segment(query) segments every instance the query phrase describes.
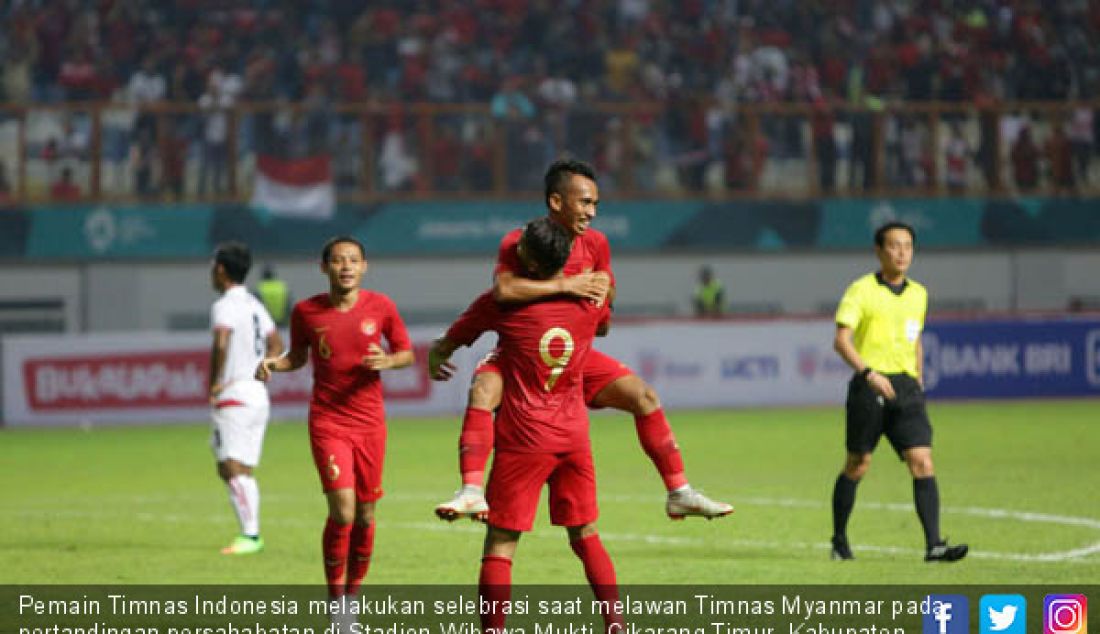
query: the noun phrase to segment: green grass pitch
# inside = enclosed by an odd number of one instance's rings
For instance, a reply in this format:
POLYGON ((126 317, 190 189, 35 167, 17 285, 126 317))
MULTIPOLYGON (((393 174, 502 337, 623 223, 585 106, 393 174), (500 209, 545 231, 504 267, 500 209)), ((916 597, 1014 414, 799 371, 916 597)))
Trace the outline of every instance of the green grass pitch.
MULTIPOLYGON (((694 485, 736 506, 736 514, 719 520, 671 522, 664 515, 661 482, 637 443, 631 419, 617 414, 594 414, 592 428, 601 503, 600 529, 623 583, 762 584, 884 584, 1093 583, 1100 578, 1100 431, 1097 401, 932 404, 936 467, 943 505, 942 531, 953 540, 971 543, 971 557, 956 565, 923 564, 920 526, 912 507, 910 478, 885 442, 859 492, 849 531, 857 561, 836 563, 828 560, 831 487, 843 457, 843 422, 839 407, 670 413, 694 485)), ((321 584, 320 535, 325 510, 302 423, 280 423, 270 427, 259 475, 266 552, 255 557, 227 558, 217 553, 236 533, 223 486, 216 478, 205 425, 0 431, 0 584, 321 584)), ((379 504, 376 549, 368 584, 475 583, 484 528, 469 521, 445 525, 430 510, 455 490, 457 419, 391 420, 385 484, 387 494, 379 504)), ((563 530, 549 525, 543 509, 533 533, 523 536, 514 571, 515 583, 584 584, 583 571, 568 548, 563 530)))

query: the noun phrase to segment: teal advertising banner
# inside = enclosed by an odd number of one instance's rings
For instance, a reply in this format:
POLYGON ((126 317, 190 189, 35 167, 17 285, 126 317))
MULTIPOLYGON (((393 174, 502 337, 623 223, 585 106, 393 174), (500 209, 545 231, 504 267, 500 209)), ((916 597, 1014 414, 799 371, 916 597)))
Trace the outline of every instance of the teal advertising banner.
POLYGON ((211 206, 101 206, 91 207, 42 207, 33 209, 25 256, 33 258, 162 258, 206 256, 210 254, 209 227, 213 211, 211 206))
POLYGON ((874 230, 889 221, 898 220, 913 226, 922 247, 975 247, 984 243, 981 228, 986 201, 978 199, 954 198, 915 198, 879 200, 867 199, 851 200, 837 199, 821 201, 821 225, 817 246, 825 248, 866 248, 870 243, 874 230))
MULTIPOLYGON (((528 201, 431 201, 341 205, 333 218, 321 220, 279 217, 236 205, 151 205, 50 206, 6 210, 0 217, 0 259, 99 259, 207 257, 216 243, 232 239, 247 241, 257 252, 280 255, 313 256, 328 237, 351 234, 363 241, 371 255, 396 256, 493 255, 504 234, 547 212, 541 198, 528 201)), ((1100 245, 1100 200, 1069 198, 976 199, 958 198, 835 199, 820 201, 661 201, 610 201, 601 204, 593 226, 607 235, 615 252, 771 252, 789 250, 861 250, 869 247, 873 231, 887 221, 900 220, 915 227, 921 247, 940 248, 1083 245, 1100 245)))
MULTIPOLYGON (((431 202, 386 204, 354 231, 373 254, 443 253, 461 254, 472 253, 494 253, 503 235, 546 213, 545 205, 539 200, 531 203, 501 201, 487 202, 431 202)), ((670 234, 700 211, 704 205, 697 202, 664 201, 611 202, 600 207, 593 226, 606 234, 617 250, 652 250, 660 247, 670 234)))
POLYGON ((353 234, 363 242, 372 255, 394 255, 414 253, 441 254, 494 253, 503 235, 544 212, 536 200, 531 204, 497 201, 490 202, 476 201, 448 202, 438 201, 390 203, 383 206, 353 230, 353 234))

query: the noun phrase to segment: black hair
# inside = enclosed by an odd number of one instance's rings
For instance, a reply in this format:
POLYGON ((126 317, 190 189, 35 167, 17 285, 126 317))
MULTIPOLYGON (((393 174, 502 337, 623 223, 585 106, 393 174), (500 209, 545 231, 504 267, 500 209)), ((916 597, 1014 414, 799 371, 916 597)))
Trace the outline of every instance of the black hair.
POLYGON ((249 247, 241 241, 230 241, 219 244, 216 248, 214 256, 215 265, 221 264, 228 278, 237 285, 243 283, 251 267, 252 259, 249 247))
POLYGON ((544 217, 528 222, 523 231, 521 238, 525 253, 529 255, 538 268, 541 277, 549 278, 558 273, 564 266, 569 257, 571 251, 573 238, 570 231, 548 217, 544 217))
POLYGON ((360 252, 361 257, 365 258, 365 250, 363 244, 357 239, 348 235, 341 235, 329 239, 324 245, 322 251, 322 262, 327 263, 331 254, 332 249, 338 244, 343 243, 347 243, 354 244, 360 252))
POLYGON ((874 234, 874 242, 877 247, 881 248, 884 246, 886 233, 895 229, 901 229, 905 230, 909 233, 911 238, 914 243, 916 242, 915 232, 912 226, 900 221, 890 221, 877 229, 874 234))
POLYGON ((595 170, 591 165, 583 161, 572 159, 560 159, 550 165, 544 177, 544 198, 548 202, 551 195, 555 193, 564 196, 564 188, 569 177, 573 175, 579 175, 594 181, 596 180, 595 170))

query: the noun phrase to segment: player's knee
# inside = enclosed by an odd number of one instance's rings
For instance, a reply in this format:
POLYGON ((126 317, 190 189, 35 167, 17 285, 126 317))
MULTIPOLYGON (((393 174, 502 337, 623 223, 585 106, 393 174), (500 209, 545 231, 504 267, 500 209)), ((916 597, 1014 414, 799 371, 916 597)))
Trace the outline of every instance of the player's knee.
POLYGON ((355 510, 353 505, 332 505, 329 509, 329 516, 332 521, 337 524, 342 525, 352 524, 355 520, 355 510))
POLYGON ((911 473, 914 478, 926 478, 934 476, 934 469, 932 460, 930 456, 921 456, 913 458, 909 462, 909 466, 911 473))
POLYGON ((228 468, 227 464, 224 462, 220 462, 216 464, 216 470, 217 474, 222 481, 227 481, 231 479, 231 475, 228 468))
POLYGON ((355 514, 355 522, 362 526, 368 525, 374 521, 374 504, 363 504, 357 506, 355 514))
POLYGON ((569 541, 574 542, 597 534, 595 522, 583 525, 566 527, 569 541))
POLYGON ((516 531, 507 530, 489 526, 487 531, 483 548, 483 555, 487 556, 502 557, 511 559, 514 555, 521 533, 516 531))
POLYGON ((869 454, 855 456, 851 455, 847 458, 844 469, 844 474, 848 479, 856 481, 861 480, 867 472, 871 463, 871 456, 869 454))
POLYGON ((636 416, 645 416, 655 411, 661 407, 658 395, 654 389, 638 376, 632 375, 619 378, 598 394, 597 403, 601 405, 627 411, 636 416))
POLYGON ((470 388, 468 396, 468 406, 476 408, 492 411, 500 404, 502 388, 502 383, 499 375, 492 373, 481 373, 476 376, 470 388))
POLYGON ((341 490, 330 492, 327 496, 329 517, 335 524, 345 525, 353 523, 356 518, 358 506, 354 494, 341 490))
POLYGON ((657 392, 649 385, 642 380, 642 389, 640 395, 637 400, 638 413, 645 415, 650 413, 660 408, 661 404, 657 392))
POLYGON ((252 474, 252 468, 249 466, 230 458, 223 463, 226 473, 226 479, 230 479, 238 476, 245 475, 247 476, 252 474))

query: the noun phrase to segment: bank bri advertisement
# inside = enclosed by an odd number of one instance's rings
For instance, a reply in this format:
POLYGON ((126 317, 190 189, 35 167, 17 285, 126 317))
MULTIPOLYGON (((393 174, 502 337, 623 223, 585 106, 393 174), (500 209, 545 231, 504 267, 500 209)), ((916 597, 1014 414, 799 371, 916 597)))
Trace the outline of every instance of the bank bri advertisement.
POLYGON ((998 320, 985 318, 980 321, 932 321, 927 324, 923 337, 924 353, 924 380, 927 393, 931 398, 1014 398, 1100 396, 1100 318, 1018 318, 998 320))

